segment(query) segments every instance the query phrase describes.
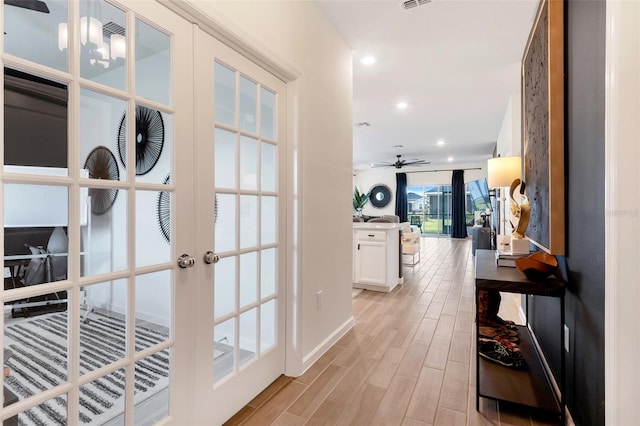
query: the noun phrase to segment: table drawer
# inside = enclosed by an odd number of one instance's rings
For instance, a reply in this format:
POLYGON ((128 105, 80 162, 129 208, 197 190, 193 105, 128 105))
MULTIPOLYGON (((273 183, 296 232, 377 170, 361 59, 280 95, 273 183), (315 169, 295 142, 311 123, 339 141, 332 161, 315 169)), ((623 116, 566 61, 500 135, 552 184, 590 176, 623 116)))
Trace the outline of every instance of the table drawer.
POLYGON ((369 230, 360 230, 356 232, 356 241, 386 241, 387 235, 387 231, 369 230))

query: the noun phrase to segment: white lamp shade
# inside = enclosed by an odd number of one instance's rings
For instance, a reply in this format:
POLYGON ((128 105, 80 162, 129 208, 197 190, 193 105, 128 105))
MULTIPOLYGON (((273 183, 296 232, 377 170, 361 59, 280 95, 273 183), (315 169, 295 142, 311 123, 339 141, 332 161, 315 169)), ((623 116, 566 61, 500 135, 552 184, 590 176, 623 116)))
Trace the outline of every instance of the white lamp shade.
POLYGON ((521 177, 521 157, 498 157, 487 160, 487 183, 489 188, 508 187, 516 179, 521 177))
POLYGON ((60 51, 62 51, 68 47, 68 30, 67 23, 60 23, 59 25, 58 36, 58 47, 60 51))
POLYGON ((111 54, 111 59, 124 59, 126 56, 126 38, 119 34, 113 34, 110 36, 111 54))
POLYGON ((103 40, 103 30, 102 23, 98 19, 91 17, 82 17, 80 20, 80 27, 81 43, 85 45, 90 42, 95 48, 99 48, 102 44, 103 40))

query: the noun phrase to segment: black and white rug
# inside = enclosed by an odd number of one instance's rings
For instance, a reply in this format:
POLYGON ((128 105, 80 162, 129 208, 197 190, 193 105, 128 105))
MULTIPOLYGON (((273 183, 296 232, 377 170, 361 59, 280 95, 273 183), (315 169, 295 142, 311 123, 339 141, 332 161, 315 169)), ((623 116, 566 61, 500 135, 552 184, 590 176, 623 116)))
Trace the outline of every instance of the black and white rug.
MULTIPOLYGON (((5 386, 22 400, 67 381, 67 323, 67 312, 39 316, 5 327, 5 346, 14 352, 7 364, 11 369, 11 375, 5 379, 5 386)), ((125 354, 125 324, 124 319, 93 312, 88 323, 81 322, 80 372, 83 374, 124 358, 125 354)), ((124 411, 124 400, 125 380, 124 371, 120 370, 82 386, 80 390, 80 424, 102 424, 124 411)), ((134 402, 145 400, 167 387, 169 380, 169 369, 170 357, 167 349, 136 363, 134 402)), ((61 425, 77 423, 72 419, 66 419, 66 398, 58 397, 18 415, 19 425, 61 425)), ((136 328, 136 344, 139 350, 167 340, 167 333, 139 325, 136 328)))

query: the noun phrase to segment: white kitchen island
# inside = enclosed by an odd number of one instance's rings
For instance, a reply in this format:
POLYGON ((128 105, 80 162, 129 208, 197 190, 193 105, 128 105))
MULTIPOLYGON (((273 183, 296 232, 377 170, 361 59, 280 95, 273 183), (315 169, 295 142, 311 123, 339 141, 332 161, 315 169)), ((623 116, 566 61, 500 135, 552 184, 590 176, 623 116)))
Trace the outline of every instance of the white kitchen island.
POLYGON ((400 231, 408 225, 401 223, 364 223, 353 223, 353 287, 368 290, 390 292, 395 286, 404 282, 401 272, 401 265, 400 231))

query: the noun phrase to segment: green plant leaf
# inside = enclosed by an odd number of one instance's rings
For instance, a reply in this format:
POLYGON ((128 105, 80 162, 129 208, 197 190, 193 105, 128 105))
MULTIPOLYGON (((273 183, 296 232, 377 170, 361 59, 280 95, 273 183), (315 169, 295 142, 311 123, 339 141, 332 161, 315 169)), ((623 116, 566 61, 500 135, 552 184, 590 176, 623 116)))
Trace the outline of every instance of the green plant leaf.
POLYGON ((363 208, 369 200, 369 193, 361 193, 357 185, 354 189, 353 198, 353 208, 357 211, 359 211, 363 209, 363 208))

